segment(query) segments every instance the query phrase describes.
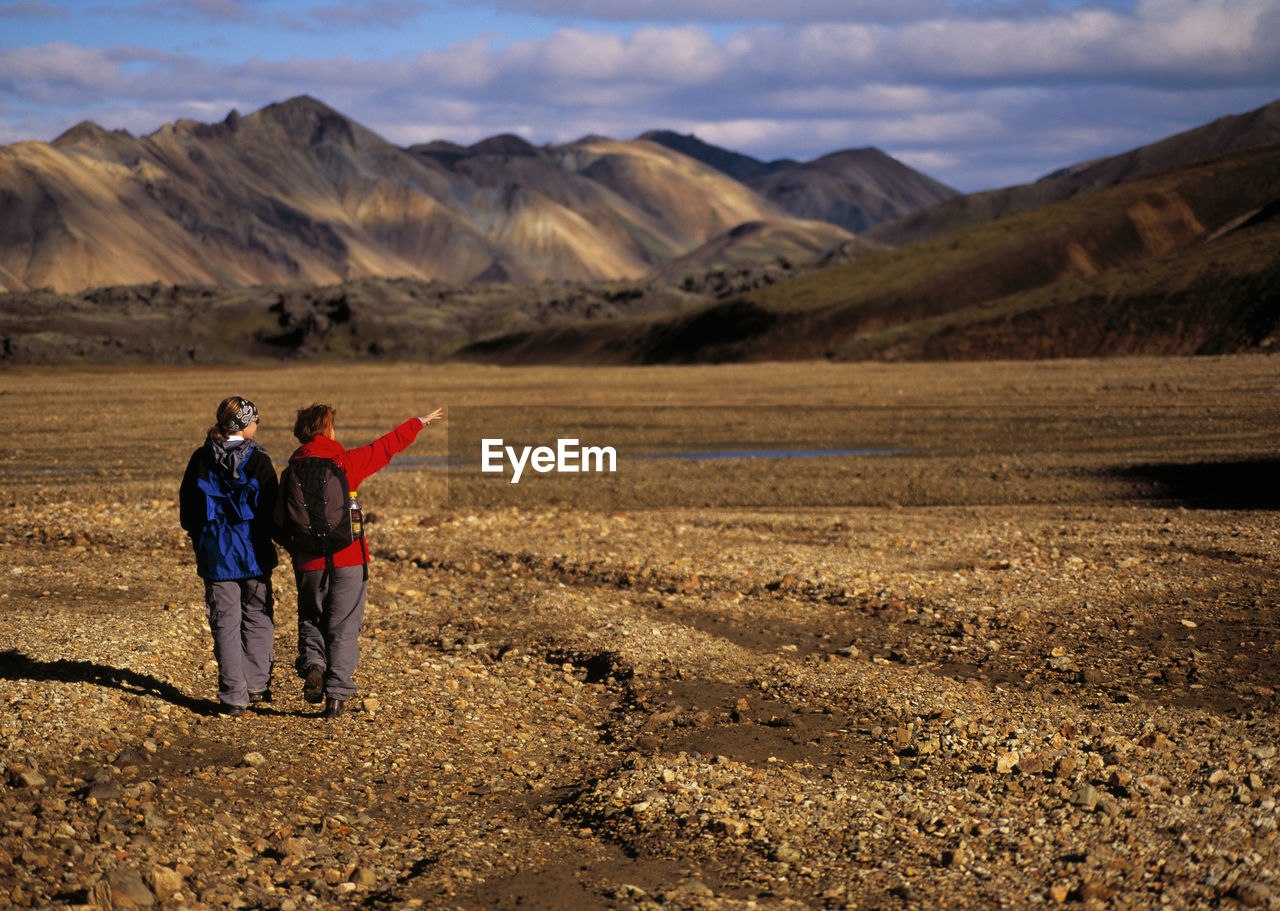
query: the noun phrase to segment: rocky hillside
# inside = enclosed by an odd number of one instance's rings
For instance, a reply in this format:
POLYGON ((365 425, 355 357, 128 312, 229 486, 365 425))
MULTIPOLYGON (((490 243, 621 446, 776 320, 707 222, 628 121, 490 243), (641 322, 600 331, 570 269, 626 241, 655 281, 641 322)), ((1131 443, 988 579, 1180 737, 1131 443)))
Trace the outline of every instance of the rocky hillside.
POLYGON ((1117 155, 1065 167, 1036 182, 967 195, 916 211, 869 230, 870 239, 896 246, 903 246, 933 238, 959 229, 1027 211, 1209 157, 1280 141, 1280 100, 1244 114, 1224 116, 1208 124, 1117 155))
POLYGON ((474 356, 511 362, 675 362, 829 358, 838 359, 1071 357, 1122 354, 1208 354, 1273 348, 1280 334, 1280 143, 1222 156, 899 249, 858 251, 850 260, 705 307, 667 316, 601 324, 560 325, 489 340, 471 350, 474 356))

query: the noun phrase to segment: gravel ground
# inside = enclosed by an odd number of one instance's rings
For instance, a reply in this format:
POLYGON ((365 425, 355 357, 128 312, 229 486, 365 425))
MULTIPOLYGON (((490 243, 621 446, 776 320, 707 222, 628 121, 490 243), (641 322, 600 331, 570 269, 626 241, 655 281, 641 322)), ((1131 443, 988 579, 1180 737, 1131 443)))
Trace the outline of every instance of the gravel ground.
MULTIPOLYGON (((236 720, 213 713, 216 675, 201 593, 174 503, 175 477, 105 483, 100 476, 28 477, 10 469, 7 520, 0 537, 0 908, 62 906, 109 908, 773 908, 1280 907, 1277 843, 1277 524, 1274 509, 1187 508, 1173 499, 1124 502, 1074 486, 1064 502, 737 510, 712 508, 603 511, 511 507, 455 511, 417 496, 411 474, 389 476, 367 496, 374 561, 354 712, 332 721, 318 716, 291 670, 296 616, 291 572, 278 570, 275 700, 236 720)), ((1227 456, 1248 454, 1275 426, 1265 411, 1249 438, 1202 435, 1227 456)), ((67 421, 74 401, 37 373, 43 413, 67 421)), ((23 456, 62 444, 32 434, 23 456)), ((1230 368, 1266 378, 1270 360, 1230 368)), ((944 473, 912 480, 943 491, 944 473)), ((1093 384, 1099 367, 1081 364, 1077 376, 1093 384)))

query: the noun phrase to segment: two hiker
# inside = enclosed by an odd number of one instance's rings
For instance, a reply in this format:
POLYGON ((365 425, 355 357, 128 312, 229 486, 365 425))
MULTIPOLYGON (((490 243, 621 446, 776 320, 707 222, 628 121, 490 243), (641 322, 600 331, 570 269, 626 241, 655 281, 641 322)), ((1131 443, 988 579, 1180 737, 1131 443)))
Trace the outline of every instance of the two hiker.
POLYGON ((279 481, 265 451, 254 440, 260 419, 255 405, 243 397, 232 396, 218 405, 216 423, 190 459, 180 489, 180 521, 195 550, 198 573, 205 582, 206 606, 219 673, 218 699, 224 714, 241 716, 252 703, 271 701, 274 627, 271 573, 277 562, 273 539, 282 542, 292 555, 298 593, 298 672, 304 681, 303 698, 317 704, 324 701, 326 717, 340 716, 356 689, 352 679, 358 660, 358 635, 364 615, 369 554, 352 502, 338 502, 345 487, 353 500, 359 484, 414 441, 424 427, 442 417, 442 410, 410 419, 369 445, 347 451, 335 440, 333 406, 318 403, 298 411, 294 433, 300 443, 279 481))

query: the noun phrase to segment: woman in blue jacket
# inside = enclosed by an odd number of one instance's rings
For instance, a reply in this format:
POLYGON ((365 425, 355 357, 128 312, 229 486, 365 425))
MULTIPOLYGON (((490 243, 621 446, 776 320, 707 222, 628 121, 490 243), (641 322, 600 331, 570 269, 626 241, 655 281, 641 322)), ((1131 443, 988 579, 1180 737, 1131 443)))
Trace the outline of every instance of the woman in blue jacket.
POLYGON ((273 662, 274 626, 271 574, 277 562, 271 517, 278 486, 276 473, 267 454, 253 439, 259 424, 258 410, 248 399, 232 395, 217 408, 216 423, 208 432, 205 443, 191 455, 180 489, 180 522, 191 538, 199 574, 204 581, 206 607, 219 674, 218 699, 224 714, 242 716, 249 704, 269 701, 273 662))

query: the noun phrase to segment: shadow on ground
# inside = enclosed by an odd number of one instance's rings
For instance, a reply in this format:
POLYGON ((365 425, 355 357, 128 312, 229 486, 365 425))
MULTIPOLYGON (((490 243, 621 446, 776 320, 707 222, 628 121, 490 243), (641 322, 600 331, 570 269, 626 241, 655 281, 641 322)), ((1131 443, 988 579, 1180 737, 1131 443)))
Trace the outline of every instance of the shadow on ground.
POLYGON ((1280 474, 1280 458, 1266 458, 1253 460, 1183 463, 1160 463, 1137 465, 1117 471, 1115 475, 1154 484, 1159 497, 1169 499, 1189 508, 1234 510, 1257 509, 1273 510, 1280 509, 1280 486, 1274 482, 1280 474))
POLYGON ((0 679, 19 680, 80 682, 115 688, 132 694, 153 696, 197 714, 206 715, 218 714, 219 707, 216 702, 198 699, 183 692, 172 685, 147 674, 82 660, 67 660, 43 661, 31 658, 15 650, 0 651, 0 679))

